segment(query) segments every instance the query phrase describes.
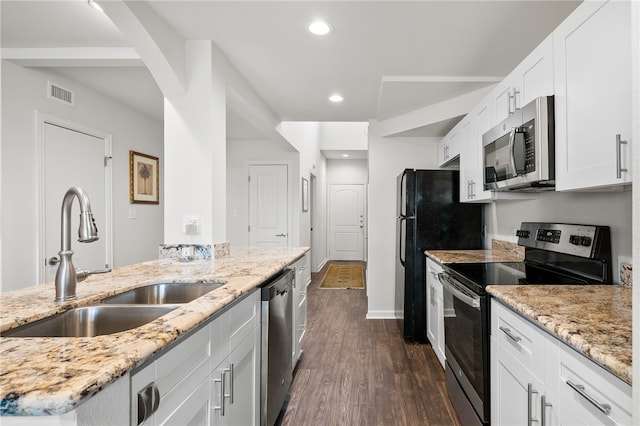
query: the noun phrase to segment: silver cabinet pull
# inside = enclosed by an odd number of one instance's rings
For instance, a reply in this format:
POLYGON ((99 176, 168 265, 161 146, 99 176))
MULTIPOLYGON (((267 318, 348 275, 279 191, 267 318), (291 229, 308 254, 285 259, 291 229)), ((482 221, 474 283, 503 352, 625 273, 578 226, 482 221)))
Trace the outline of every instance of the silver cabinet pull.
POLYGON ((527 388, 527 395, 528 399, 527 404, 527 426, 531 426, 533 422, 538 422, 538 420, 532 418, 532 396, 533 394, 537 394, 538 392, 533 390, 533 387, 531 383, 528 383, 527 388))
POLYGON ((585 388, 583 385, 573 383, 571 380, 566 380, 566 384, 569 386, 581 396, 593 405, 604 414, 607 415, 611 412, 611 406, 607 404, 600 403, 593 397, 586 393, 585 388))
POLYGON ((552 404, 548 403, 544 394, 541 397, 541 420, 540 425, 542 426, 546 426, 546 408, 548 407, 552 407, 552 404))
POLYGON ((515 93, 511 93, 511 91, 509 91, 508 98, 508 115, 510 116, 514 114, 515 112, 515 93), (511 106, 512 100, 513 102, 514 108, 512 112, 511 106))
POLYGON ((499 329, 503 332, 512 340, 516 343, 519 343, 522 339, 519 337, 514 335, 509 328, 506 328, 502 326, 499 326, 499 329))
POLYGON ((617 175, 616 176, 619 180, 622 176, 622 172, 628 172, 628 168, 622 168, 621 165, 621 151, 622 145, 626 145, 627 141, 621 139, 621 135, 617 133, 616 138, 616 171, 617 175))
POLYGON ((160 398, 160 394, 157 386, 153 381, 137 393, 138 399, 138 411, 137 424, 140 425, 150 418, 152 414, 156 412, 159 406, 160 398))
POLYGON ((229 367, 230 377, 230 404, 234 404, 234 364, 230 362, 230 369, 229 367))
POLYGON ((226 386, 226 372, 230 370, 227 369, 222 369, 220 375, 220 379, 214 379, 214 383, 221 383, 220 402, 218 406, 213 407, 213 409, 220 412, 222 417, 226 416, 225 415, 225 399, 229 396, 225 394, 226 386))

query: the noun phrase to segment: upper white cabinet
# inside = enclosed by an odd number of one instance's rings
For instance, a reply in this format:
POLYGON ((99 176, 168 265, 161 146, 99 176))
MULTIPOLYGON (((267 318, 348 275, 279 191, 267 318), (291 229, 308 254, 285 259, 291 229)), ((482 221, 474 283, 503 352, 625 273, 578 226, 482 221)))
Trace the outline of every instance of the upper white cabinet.
POLYGON ((439 142, 438 149, 438 163, 439 167, 444 166, 453 161, 459 158, 461 146, 461 139, 462 137, 459 124, 458 124, 439 142))
POLYGON ((482 136, 491 126, 491 111, 489 98, 486 98, 462 120, 462 146, 460 156, 460 202, 486 202, 490 201, 494 198, 492 192, 484 189, 484 172, 482 142, 482 136))
POLYGON ((554 32, 554 57, 556 136, 556 190, 586 189, 613 186, 631 183, 631 15, 630 1, 585 1, 554 32))
POLYGON ((497 124, 520 109, 525 105, 540 96, 552 95, 554 92, 553 39, 551 34, 525 58, 491 93, 492 124, 497 124))

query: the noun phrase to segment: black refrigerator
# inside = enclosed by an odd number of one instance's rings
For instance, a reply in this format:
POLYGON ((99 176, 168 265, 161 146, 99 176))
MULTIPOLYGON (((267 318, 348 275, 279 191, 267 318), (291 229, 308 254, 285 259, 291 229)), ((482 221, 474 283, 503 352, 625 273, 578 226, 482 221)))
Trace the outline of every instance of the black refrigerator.
POLYGON ((483 208, 481 204, 459 203, 459 172, 455 170, 420 170, 406 169, 397 179, 396 267, 395 306, 395 314, 404 337, 408 341, 423 343, 427 341, 426 282, 426 250, 483 249, 483 208))

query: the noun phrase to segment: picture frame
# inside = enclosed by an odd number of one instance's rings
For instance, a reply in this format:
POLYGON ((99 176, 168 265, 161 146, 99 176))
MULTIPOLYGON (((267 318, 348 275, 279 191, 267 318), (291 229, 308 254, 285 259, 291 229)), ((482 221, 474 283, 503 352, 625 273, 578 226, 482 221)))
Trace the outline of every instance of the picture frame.
POLYGON ((302 212, 308 212, 309 206, 308 180, 307 179, 303 177, 302 180, 302 212))
POLYGON ((129 150, 130 198, 130 204, 159 204, 159 159, 156 157, 129 150))

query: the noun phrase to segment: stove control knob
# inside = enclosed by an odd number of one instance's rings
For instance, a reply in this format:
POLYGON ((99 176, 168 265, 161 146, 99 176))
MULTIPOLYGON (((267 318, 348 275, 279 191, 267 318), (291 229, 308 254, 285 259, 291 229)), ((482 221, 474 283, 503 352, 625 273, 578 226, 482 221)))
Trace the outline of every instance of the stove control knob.
POLYGON ((526 230, 517 230, 516 232, 516 236, 519 237, 525 238, 529 238, 530 234, 530 231, 526 230))
POLYGON ((569 239, 569 243, 575 245, 580 245, 581 241, 581 237, 576 235, 570 235, 569 239))
POLYGON ((583 246, 590 246, 592 241, 590 237, 586 236, 580 238, 580 244, 583 246))

